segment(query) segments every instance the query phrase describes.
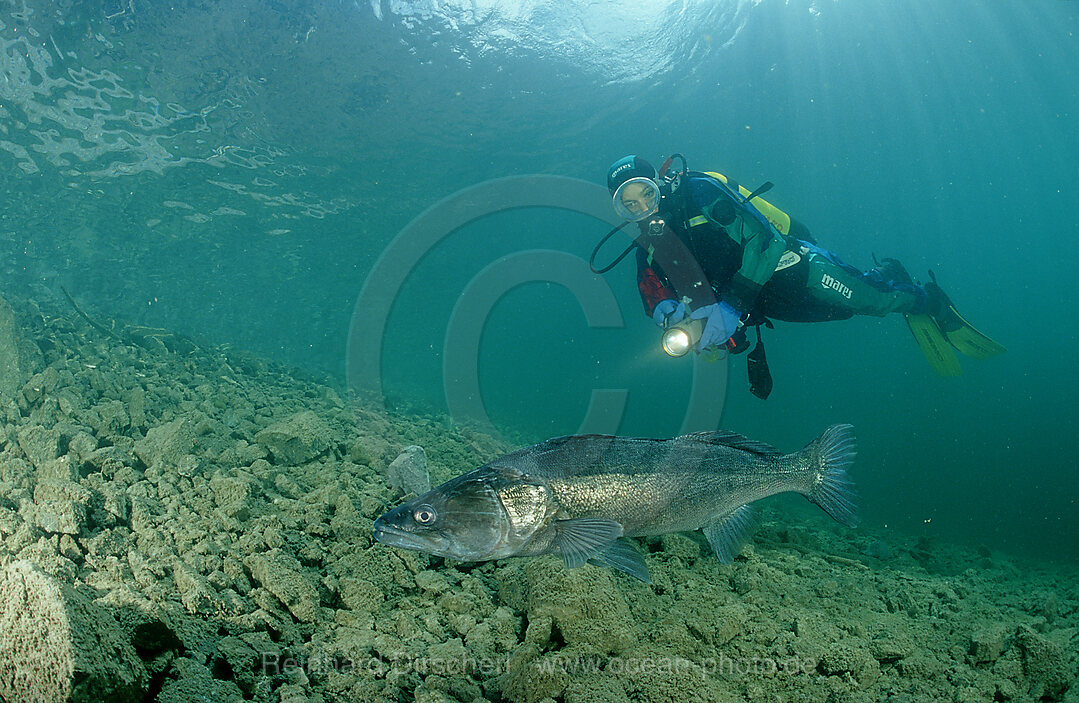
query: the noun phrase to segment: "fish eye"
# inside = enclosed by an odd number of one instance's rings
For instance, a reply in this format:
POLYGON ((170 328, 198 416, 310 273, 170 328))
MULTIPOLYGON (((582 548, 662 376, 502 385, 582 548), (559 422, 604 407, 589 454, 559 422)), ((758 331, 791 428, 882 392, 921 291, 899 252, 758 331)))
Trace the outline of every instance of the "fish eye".
POLYGON ((413 513, 413 519, 418 523, 422 525, 428 525, 434 522, 436 518, 436 514, 433 508, 428 505, 421 505, 413 513))

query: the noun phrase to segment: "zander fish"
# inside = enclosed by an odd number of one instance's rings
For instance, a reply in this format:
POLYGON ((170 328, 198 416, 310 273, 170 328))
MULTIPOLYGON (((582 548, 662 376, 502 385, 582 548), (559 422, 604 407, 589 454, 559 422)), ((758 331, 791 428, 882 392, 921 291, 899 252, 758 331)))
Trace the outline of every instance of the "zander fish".
POLYGON ((845 473, 857 453, 852 425, 832 425, 801 451, 789 454, 734 433, 722 431, 688 434, 667 440, 596 435, 579 435, 554 438, 500 457, 387 512, 374 522, 374 538, 384 544, 464 561, 475 561, 558 553, 570 569, 589 563, 613 567, 648 583, 650 579, 644 559, 626 538, 702 529, 720 562, 731 563, 745 538, 750 519, 749 503, 781 492, 800 492, 842 524, 855 524, 854 493, 845 473))

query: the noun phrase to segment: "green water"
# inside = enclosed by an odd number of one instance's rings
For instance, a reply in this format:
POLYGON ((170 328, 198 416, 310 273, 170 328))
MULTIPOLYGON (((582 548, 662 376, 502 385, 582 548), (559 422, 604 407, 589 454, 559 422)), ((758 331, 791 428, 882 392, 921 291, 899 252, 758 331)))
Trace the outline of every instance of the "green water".
POLYGON ((603 431, 668 437, 686 428, 693 362, 660 357, 656 328, 641 313, 630 260, 595 281, 582 264, 610 224, 587 213, 608 165, 623 154, 685 153, 692 168, 721 170, 747 184, 774 181, 769 200, 808 224, 821 243, 866 268, 875 254, 900 257, 919 277, 932 267, 963 313, 1010 348, 1000 359, 964 362, 964 376, 942 380, 931 373, 899 318, 777 328, 765 337, 777 389, 765 403, 748 394, 743 359, 730 361, 728 383, 705 388, 712 414, 726 427, 793 451, 834 421, 854 423, 861 443, 856 478, 866 524, 1068 560, 1079 557, 1074 393, 1079 387, 1072 294, 1079 209, 1079 133, 1076 129, 1079 4, 1053 0, 1010 6, 978 3, 780 2, 713 4, 634 14, 633 3, 482 5, 471 14, 452 2, 424 12, 417 3, 274 2, 50 3, 36 1, 0 4, 1 290, 59 299, 62 285, 96 316, 177 330, 210 343, 243 348, 349 383, 357 334, 382 351, 377 378, 391 404, 438 413, 480 406, 498 431, 523 442, 581 430, 594 388, 619 401, 597 416, 603 431), (580 200, 560 205, 492 199, 484 183, 538 175, 580 178, 580 200), (425 211, 438 232, 406 263, 385 258, 425 211), (384 308, 356 307, 368 276, 380 261, 398 274, 400 285, 379 292, 384 308), (616 315, 600 324, 560 278, 603 293, 616 315), (450 348, 464 356, 480 397, 443 371, 450 348), (477 215, 451 227, 454 207, 477 215))

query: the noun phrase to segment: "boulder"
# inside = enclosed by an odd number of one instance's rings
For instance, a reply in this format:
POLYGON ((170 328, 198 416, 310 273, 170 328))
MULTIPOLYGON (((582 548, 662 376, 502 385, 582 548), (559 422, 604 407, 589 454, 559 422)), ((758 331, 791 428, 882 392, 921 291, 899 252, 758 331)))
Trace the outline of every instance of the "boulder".
POLYGON ((11 701, 34 701, 39 703, 122 702, 142 699, 147 689, 146 672, 133 647, 125 638, 114 618, 85 594, 53 578, 29 561, 17 561, 7 566, 0 574, 0 699, 11 701))
POLYGON ((389 466, 387 472, 387 481, 404 495, 411 493, 421 495, 431 490, 431 486, 425 451, 421 446, 411 445, 405 447, 389 466))
POLYGON ((529 622, 550 616, 566 647, 584 647, 600 653, 620 653, 633 644, 635 622, 621 587, 616 585, 611 569, 593 568, 566 569, 561 560, 543 558, 523 561, 498 570, 496 574, 501 600, 508 605, 527 614, 529 622))
POLYGON ((284 604, 292 615, 301 622, 314 622, 319 614, 319 596, 317 590, 303 574, 303 568, 296 559, 278 549, 274 549, 264 554, 255 554, 248 557, 244 562, 254 579, 265 589, 284 604))
POLYGON ((1029 700, 1058 700, 1070 686, 1074 675, 1069 664, 1068 657, 1060 646, 1037 632, 1028 625, 1024 624, 1019 626, 1015 634, 1015 644, 1022 654, 1023 668, 1029 684, 1029 700))
POLYGON ((171 422, 150 428, 143 439, 138 440, 134 446, 134 452, 147 468, 177 467, 194 448, 196 441, 195 423, 189 419, 181 417, 171 422))
POLYGON ((18 444, 23 453, 38 470, 42 469, 42 467, 60 456, 60 431, 55 427, 49 428, 39 425, 29 425, 18 429, 18 444))
POLYGON ((1007 632, 1004 625, 999 623, 986 626, 974 632, 971 637, 969 650, 970 660, 973 664, 991 663, 996 661, 1001 655, 1004 649, 1007 632))
POLYGON ((257 433, 255 437, 256 442, 267 450, 278 465, 298 465, 310 461, 328 449, 332 445, 330 428, 312 411, 304 411, 286 420, 275 423, 257 433))

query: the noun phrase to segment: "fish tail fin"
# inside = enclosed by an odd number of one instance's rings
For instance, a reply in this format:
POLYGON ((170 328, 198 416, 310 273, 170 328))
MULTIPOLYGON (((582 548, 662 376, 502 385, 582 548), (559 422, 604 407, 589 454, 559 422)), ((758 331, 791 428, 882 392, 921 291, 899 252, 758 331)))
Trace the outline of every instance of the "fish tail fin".
POLYGON ((838 522, 851 526, 857 523, 855 495, 852 482, 847 478, 847 469, 854 461, 857 451, 853 425, 837 424, 829 427, 803 451, 809 455, 811 462, 812 484, 805 494, 809 500, 820 507, 838 522))

